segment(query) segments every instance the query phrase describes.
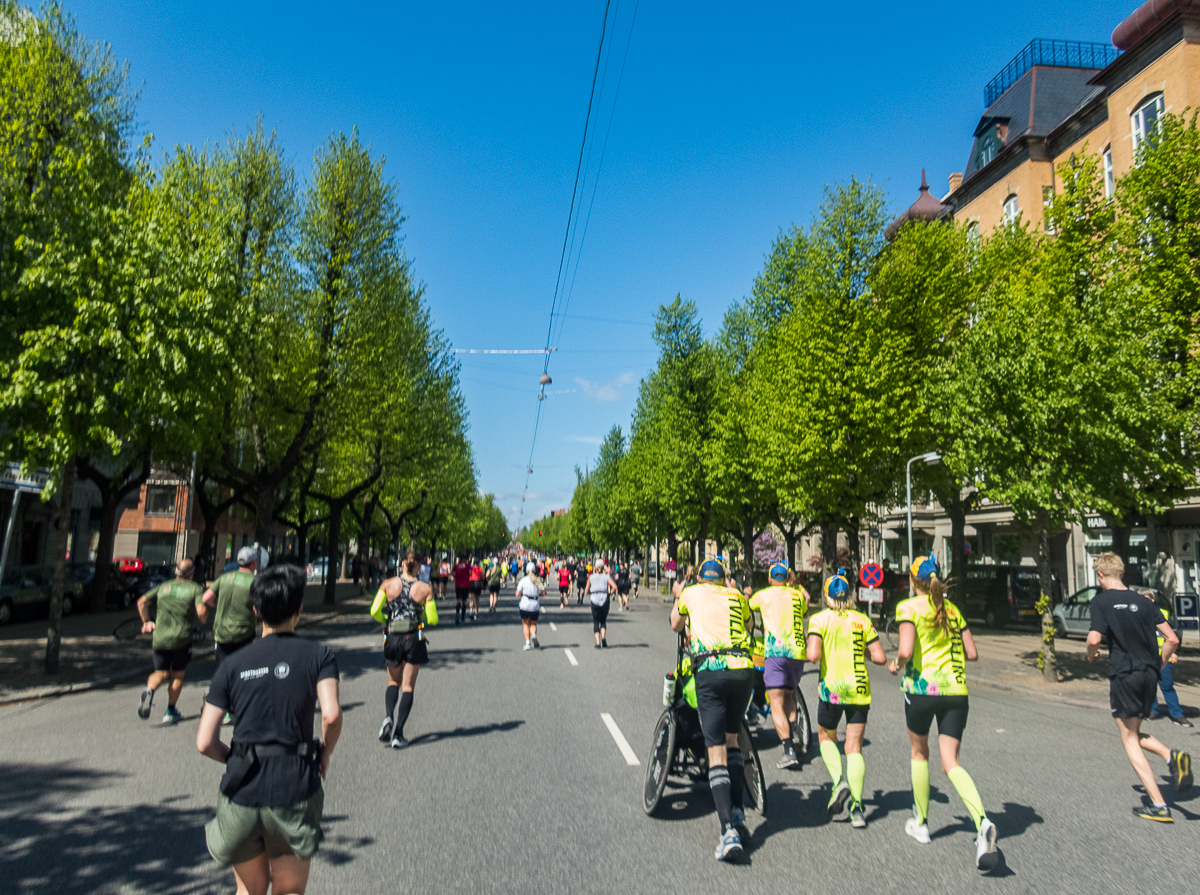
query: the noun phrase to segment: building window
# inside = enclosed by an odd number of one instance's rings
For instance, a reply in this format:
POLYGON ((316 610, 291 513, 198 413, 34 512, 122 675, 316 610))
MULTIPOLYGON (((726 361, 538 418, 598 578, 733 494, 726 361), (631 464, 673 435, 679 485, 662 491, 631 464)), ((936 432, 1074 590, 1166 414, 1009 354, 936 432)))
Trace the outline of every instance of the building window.
POLYGON ((1004 220, 1006 224, 1012 224, 1016 221, 1019 211, 1017 195, 1011 194, 1003 203, 1004 220))
POLYGON ((145 513, 149 515, 174 515, 177 488, 173 485, 147 485, 145 513))
POLYGON ((1104 192, 1106 199, 1113 196, 1115 188, 1111 147, 1109 147, 1104 150, 1102 157, 1104 181, 1104 192))
POLYGON ((1042 192, 1043 204, 1043 216, 1046 233, 1051 234, 1055 233, 1052 219, 1050 212, 1054 197, 1054 190, 1053 186, 1043 186, 1042 192))
POLYGON ((1145 101, 1131 116, 1131 124, 1134 152, 1136 153, 1143 143, 1152 137, 1157 129, 1164 110, 1163 94, 1159 93, 1145 101))

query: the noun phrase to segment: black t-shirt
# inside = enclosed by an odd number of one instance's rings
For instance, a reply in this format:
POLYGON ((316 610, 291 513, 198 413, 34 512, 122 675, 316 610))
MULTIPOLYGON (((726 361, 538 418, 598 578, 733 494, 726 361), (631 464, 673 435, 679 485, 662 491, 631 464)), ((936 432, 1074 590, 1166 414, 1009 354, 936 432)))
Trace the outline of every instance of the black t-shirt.
MULTIPOLYGON (((213 676, 206 702, 234 715, 235 742, 258 745, 273 744, 293 746, 312 741, 318 681, 338 677, 338 666, 333 652, 327 646, 286 633, 264 636, 225 659, 213 676)), ((302 756, 270 756, 260 758, 258 766, 251 770, 231 801, 249 807, 289 807, 311 796, 321 785, 316 763, 302 756)))
POLYGON ((1108 637, 1109 651, 1108 671, 1110 677, 1145 669, 1158 670, 1161 664, 1156 629, 1163 618, 1155 603, 1141 594, 1129 589, 1109 589, 1100 593, 1092 600, 1090 629, 1108 637))

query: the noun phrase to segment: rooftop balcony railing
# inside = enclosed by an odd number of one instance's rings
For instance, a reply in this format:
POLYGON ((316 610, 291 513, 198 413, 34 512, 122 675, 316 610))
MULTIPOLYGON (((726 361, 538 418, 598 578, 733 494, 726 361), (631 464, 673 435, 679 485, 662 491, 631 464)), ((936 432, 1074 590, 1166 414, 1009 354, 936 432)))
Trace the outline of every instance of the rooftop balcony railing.
POLYGON ((1034 39, 1013 58, 985 87, 985 107, 991 105, 1032 67, 1036 65, 1089 69, 1101 69, 1112 63, 1121 53, 1110 44, 1086 42, 1039 39, 1034 39))

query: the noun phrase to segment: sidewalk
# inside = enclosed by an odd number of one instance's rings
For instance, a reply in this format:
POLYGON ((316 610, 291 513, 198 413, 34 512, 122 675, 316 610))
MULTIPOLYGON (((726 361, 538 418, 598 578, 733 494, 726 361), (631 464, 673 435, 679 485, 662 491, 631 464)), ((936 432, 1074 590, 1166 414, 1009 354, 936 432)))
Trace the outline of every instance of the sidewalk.
MULTIPOLYGON (((113 628, 136 613, 133 608, 116 612, 74 615, 63 620, 59 673, 49 678, 43 671, 47 625, 46 619, 10 624, 0 629, 0 705, 107 687, 149 674, 151 668, 150 635, 140 635, 132 641, 120 641, 112 636, 113 628)), ((366 612, 366 598, 360 596, 359 587, 351 582, 338 582, 335 607, 323 605, 324 585, 310 584, 306 589, 304 609, 300 623, 301 627, 328 621, 349 609, 366 612)), ((195 645, 192 661, 210 656, 214 648, 211 639, 195 645)))

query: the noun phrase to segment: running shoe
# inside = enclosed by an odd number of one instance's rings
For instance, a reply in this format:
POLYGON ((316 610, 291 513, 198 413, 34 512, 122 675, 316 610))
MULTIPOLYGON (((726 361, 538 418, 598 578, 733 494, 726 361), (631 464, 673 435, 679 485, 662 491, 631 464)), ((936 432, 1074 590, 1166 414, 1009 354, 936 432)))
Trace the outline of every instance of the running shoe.
POLYGON ((1182 716, 1178 718, 1172 717, 1171 721, 1175 724, 1182 727, 1191 728, 1195 725, 1191 722, 1182 716))
POLYGON ((735 827, 730 826, 721 836, 715 851, 716 860, 734 863, 742 857, 743 849, 739 835, 735 827))
POLYGON ((976 868, 983 872, 988 872, 995 868, 998 862, 999 856, 996 845, 997 835, 997 830, 993 822, 985 817, 982 821, 976 837, 976 868))
POLYGON ((390 745, 392 749, 398 750, 406 748, 409 746, 409 741, 402 736, 398 736, 392 740, 390 745))
POLYGON ((524 651, 528 651, 532 649, 531 643, 528 639, 524 644, 523 649, 524 651))
POLYGON ((598 643, 597 642, 594 646, 594 648, 598 650, 601 649, 601 645, 598 643))
POLYGON ((731 810, 731 822, 735 828, 745 828, 745 813, 743 808, 739 806, 734 806, 731 810))
POLYGON ((852 827, 859 829, 864 829, 867 825, 863 807, 861 802, 852 802, 850 809, 850 819, 852 827))
POLYGON ((169 706, 164 713, 161 724, 169 724, 173 725, 178 723, 182 719, 182 715, 175 707, 169 706))
POLYGON ((540 649, 540 642, 535 634, 533 635, 530 641, 534 649, 540 649))
POLYGON ((602 648, 608 648, 608 646, 606 638, 601 639, 601 644, 602 648))
POLYGON ((914 805, 913 816, 907 819, 905 827, 906 834, 921 844, 929 844, 931 841, 927 823, 920 821, 914 805))
POLYGON ((138 711, 138 716, 143 719, 147 719, 149 717, 153 700, 154 691, 146 687, 141 695, 138 711))
POLYGON ((1190 789, 1193 784, 1193 775, 1190 763, 1190 753, 1183 751, 1172 750, 1169 762, 1169 769, 1177 791, 1182 793, 1190 789))
POLYGON ((229 726, 233 724, 233 717, 230 713, 226 712, 223 718, 222 723, 223 726, 229 726))
POLYGON ((839 817, 845 810, 850 797, 850 791, 846 782, 842 779, 834 789, 828 804, 827 808, 830 818, 839 817))
POLYGON ((785 743, 783 754, 781 758, 776 762, 777 769, 784 769, 796 767, 801 764, 790 743, 785 743))
POLYGON ((391 717, 386 717, 382 724, 379 732, 378 737, 381 742, 386 743, 390 740, 393 728, 393 721, 391 717))
POLYGON ((1144 819, 1155 821, 1162 823, 1173 823, 1173 818, 1169 809, 1165 804, 1160 806, 1152 804, 1148 799, 1144 799, 1142 806, 1132 809, 1135 815, 1144 819))

